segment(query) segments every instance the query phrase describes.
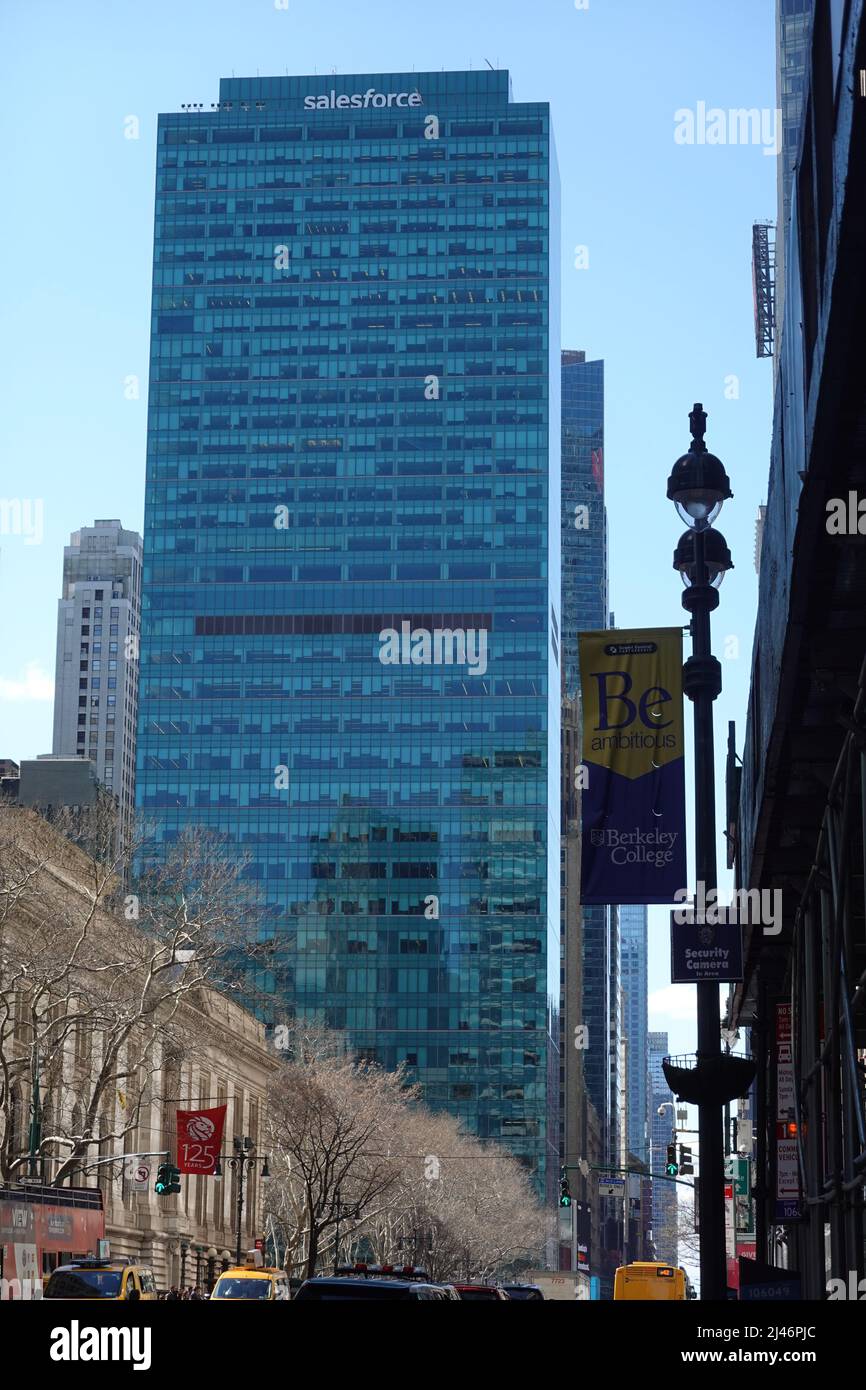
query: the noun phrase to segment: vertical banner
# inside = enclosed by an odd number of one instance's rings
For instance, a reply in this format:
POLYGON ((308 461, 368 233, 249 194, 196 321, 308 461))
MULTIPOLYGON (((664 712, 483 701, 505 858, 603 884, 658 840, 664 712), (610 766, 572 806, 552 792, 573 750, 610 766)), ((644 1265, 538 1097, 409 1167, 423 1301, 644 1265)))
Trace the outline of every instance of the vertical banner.
POLYGON ((215 1108, 177 1111, 177 1167, 183 1173, 213 1175, 220 1153, 227 1106, 224 1104, 215 1108))
POLYGON ((676 891, 686 888, 685 796, 682 679, 682 632, 679 627, 649 630, 614 630, 579 634, 579 657, 582 699, 582 831, 581 898, 582 904, 662 904, 674 902, 676 891))
POLYGON ((799 1156, 795 1102, 795 1083, 792 1047, 792 1005, 786 1001, 775 1005, 775 1048, 777 1105, 776 1128, 776 1179, 775 1212, 777 1222, 800 1220, 802 1215, 799 1156))

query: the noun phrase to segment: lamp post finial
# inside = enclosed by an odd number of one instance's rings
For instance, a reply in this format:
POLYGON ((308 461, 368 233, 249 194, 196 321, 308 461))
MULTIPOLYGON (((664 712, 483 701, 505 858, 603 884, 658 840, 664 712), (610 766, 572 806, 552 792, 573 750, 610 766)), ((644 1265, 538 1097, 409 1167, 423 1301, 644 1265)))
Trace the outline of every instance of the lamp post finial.
POLYGON ((702 404, 698 402, 694 405, 689 417, 692 438, 690 452, 694 453, 706 451, 704 436, 706 428, 707 414, 703 409, 702 404))

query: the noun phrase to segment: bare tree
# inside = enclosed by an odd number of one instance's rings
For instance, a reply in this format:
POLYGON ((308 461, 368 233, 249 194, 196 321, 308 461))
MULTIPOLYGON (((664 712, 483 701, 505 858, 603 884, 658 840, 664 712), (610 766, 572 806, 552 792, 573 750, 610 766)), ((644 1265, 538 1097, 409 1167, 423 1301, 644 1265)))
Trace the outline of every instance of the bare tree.
POLYGON ((540 1260, 548 1224, 523 1168, 505 1149, 467 1135, 452 1115, 427 1109, 401 1072, 391 1073, 351 1057, 342 1036, 297 1024, 292 1037, 293 1057, 274 1079, 267 1122, 269 1151, 274 1155, 268 1198, 270 1219, 280 1229, 290 1271, 301 1267, 310 1278, 333 1250, 339 1223, 342 1249, 362 1251, 377 1263, 424 1265, 431 1278, 486 1277, 540 1260))
POLYGON ((197 831, 181 836, 164 857, 147 862, 148 842, 127 846, 122 862, 92 858, 63 836, 60 822, 50 825, 31 812, 5 807, 0 817, 0 1178, 18 1177, 30 1161, 51 1160, 50 1182, 58 1186, 87 1164, 95 1147, 114 1149, 139 1124, 142 1102, 155 1099, 150 1083, 168 1056, 179 1060, 195 1046, 186 1008, 206 986, 235 992, 258 949, 248 896, 240 879, 241 866, 228 857, 219 838, 197 831), (137 859, 143 860, 131 894, 122 885, 137 859), (29 1133, 23 1132, 25 1096, 30 1110, 29 1133))
POLYGON ((401 1160, 382 1148, 382 1137, 396 1112, 406 1108, 411 1097, 402 1071, 388 1072, 346 1054, 334 1037, 307 1029, 295 1035, 295 1056, 273 1074, 266 1117, 267 1142, 272 1157, 268 1200, 270 1213, 288 1235, 286 1243, 291 1264, 304 1263, 307 1277, 312 1277, 329 1242, 333 1243, 339 1223, 349 1236, 381 1202, 400 1176, 401 1160))

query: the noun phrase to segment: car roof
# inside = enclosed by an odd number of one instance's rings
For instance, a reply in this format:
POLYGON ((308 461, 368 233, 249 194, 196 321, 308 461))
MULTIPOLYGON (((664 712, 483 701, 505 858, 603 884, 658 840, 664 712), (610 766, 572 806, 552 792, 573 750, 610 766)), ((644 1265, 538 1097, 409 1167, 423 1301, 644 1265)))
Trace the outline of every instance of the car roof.
POLYGON ((388 1287, 405 1288, 432 1287, 428 1284, 414 1280, 399 1280, 391 1278, 369 1278, 363 1275, 353 1276, 317 1276, 304 1282, 308 1284, 322 1285, 351 1286, 359 1284, 368 1285, 373 1284, 382 1285, 386 1283, 388 1287))

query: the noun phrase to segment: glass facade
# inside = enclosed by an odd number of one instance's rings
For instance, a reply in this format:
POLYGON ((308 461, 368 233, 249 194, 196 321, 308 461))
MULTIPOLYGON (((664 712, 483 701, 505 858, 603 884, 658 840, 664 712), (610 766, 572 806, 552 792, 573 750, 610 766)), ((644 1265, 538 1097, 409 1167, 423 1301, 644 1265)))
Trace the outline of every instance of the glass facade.
POLYGON ((562 353, 561 378, 562 418, 561 460, 562 482, 562 603, 563 622, 562 647, 566 694, 571 698, 579 691, 578 632, 606 628, 609 617, 609 566, 607 521, 604 491, 604 364, 601 360, 586 362, 584 352, 567 350, 562 353))
MULTIPOLYGON (((652 1031, 648 1033, 648 1067, 651 1102, 651 1170, 654 1174, 665 1173, 667 1150, 676 1126, 675 1110, 670 1106, 674 1099, 663 1073, 662 1063, 669 1050, 668 1033, 652 1031), (666 1108, 659 1114, 659 1107, 664 1104, 666 1108)), ((675 1183, 659 1179, 652 1183, 652 1221, 654 1242, 658 1260, 678 1264, 678 1209, 677 1188, 675 1183)))
POLYGON ((506 71, 223 79, 216 108, 159 117, 137 805, 166 843, 189 823, 215 828, 247 863, 262 906, 262 935, 274 938, 272 1023, 297 1015, 347 1031, 356 1049, 390 1068, 404 1062, 432 1105, 450 1108, 483 1138, 508 1143, 548 1189, 556 1174, 559 968, 559 324, 557 179, 547 104, 513 104, 506 71))
POLYGON ((629 1151, 648 1165, 649 1159, 648 1132, 647 1044, 648 1026, 648 933, 647 906, 623 905, 619 909, 622 984, 624 1007, 624 1029, 627 1042, 626 1080, 628 1099, 628 1147, 629 1151))
POLYGON ((779 153, 780 197, 780 223, 778 239, 783 239, 790 215, 792 182, 798 154, 806 76, 806 56, 815 0, 777 0, 776 18, 777 34, 777 101, 781 116, 781 147, 779 153))
MULTIPOLYGON (((609 620, 608 533, 604 494, 604 361, 586 361, 583 351, 565 350, 561 353, 562 601, 562 653, 566 695, 575 695, 579 691, 578 633, 608 627, 609 620)), ((589 1028, 589 1045, 584 1055, 585 1084, 603 1129, 605 1152, 612 1162, 618 1162, 620 1146, 617 1130, 621 1079, 619 1058, 620 1020, 618 919, 616 907, 586 906, 582 908, 584 1021, 589 1028)))

